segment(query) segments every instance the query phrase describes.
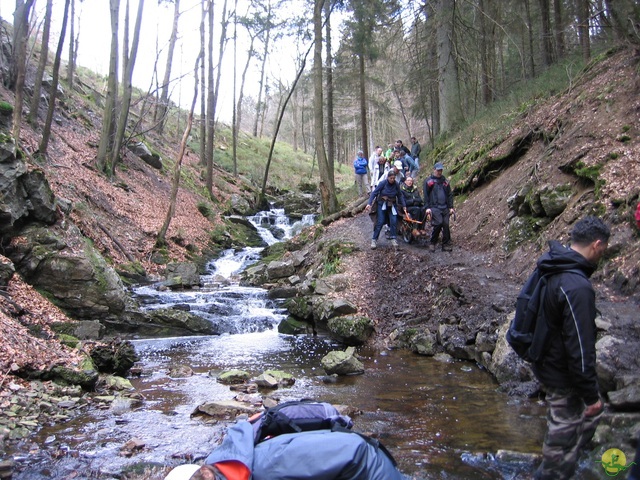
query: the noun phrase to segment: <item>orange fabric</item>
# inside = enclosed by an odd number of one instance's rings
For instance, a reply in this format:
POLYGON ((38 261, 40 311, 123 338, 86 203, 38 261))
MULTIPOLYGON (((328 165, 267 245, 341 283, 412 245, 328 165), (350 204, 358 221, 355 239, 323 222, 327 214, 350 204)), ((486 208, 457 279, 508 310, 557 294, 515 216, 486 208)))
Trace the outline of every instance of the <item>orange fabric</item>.
POLYGON ((232 460, 230 461, 220 462, 215 464, 219 471, 224 475, 227 480, 249 480, 251 475, 249 468, 245 465, 238 461, 232 460))

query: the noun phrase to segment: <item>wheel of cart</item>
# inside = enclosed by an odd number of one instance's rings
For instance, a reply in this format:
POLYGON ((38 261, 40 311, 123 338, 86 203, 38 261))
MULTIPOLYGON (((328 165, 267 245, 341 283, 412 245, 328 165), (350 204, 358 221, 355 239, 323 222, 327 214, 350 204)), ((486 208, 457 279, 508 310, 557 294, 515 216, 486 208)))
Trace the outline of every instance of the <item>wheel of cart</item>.
POLYGON ((406 214, 401 217, 398 229, 400 235, 405 243, 410 244, 416 240, 427 239, 429 234, 426 228, 432 218, 423 211, 421 220, 414 219, 408 214, 406 214))

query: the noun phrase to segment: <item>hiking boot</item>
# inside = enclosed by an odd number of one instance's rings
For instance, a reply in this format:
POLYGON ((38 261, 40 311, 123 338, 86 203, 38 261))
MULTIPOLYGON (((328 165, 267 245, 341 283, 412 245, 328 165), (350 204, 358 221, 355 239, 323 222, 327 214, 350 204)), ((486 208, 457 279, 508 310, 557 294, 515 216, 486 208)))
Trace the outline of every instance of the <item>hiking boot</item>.
POLYGON ((376 249, 377 247, 377 242, 375 239, 371 241, 371 249, 376 249))
POLYGON ((431 252, 435 252, 436 249, 436 245, 432 243, 430 243, 429 246, 429 251, 431 252))
POLYGON ((396 239, 395 238, 390 240, 390 243, 392 247, 396 248, 398 247, 398 243, 396 239))
POLYGON ((452 246, 449 244, 443 244, 442 247, 442 251, 451 252, 452 250, 452 246))

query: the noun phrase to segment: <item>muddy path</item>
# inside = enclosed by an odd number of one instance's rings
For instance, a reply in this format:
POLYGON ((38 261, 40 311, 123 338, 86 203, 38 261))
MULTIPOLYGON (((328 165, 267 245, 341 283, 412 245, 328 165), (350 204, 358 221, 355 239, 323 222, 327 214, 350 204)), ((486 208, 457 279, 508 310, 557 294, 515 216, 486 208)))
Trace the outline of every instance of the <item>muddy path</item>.
MULTIPOLYGON (((376 250, 370 249, 373 226, 368 214, 362 213, 351 218, 343 218, 327 226, 322 239, 338 239, 352 243, 357 247, 354 252, 342 259, 341 269, 350 279, 350 287, 344 295, 373 320, 376 326, 375 344, 381 347, 389 346, 389 336, 392 332, 422 327, 436 333, 444 325, 454 325, 461 332, 459 358, 464 358, 463 345, 475 343, 477 333, 484 333, 491 343, 496 341, 499 331, 515 308, 515 299, 522 284, 535 265, 537 257, 533 255, 527 260, 511 259, 500 250, 477 251, 472 248, 477 245, 457 236, 460 223, 452 222, 453 252, 444 252, 439 249, 430 253, 426 240, 407 244, 398 238, 399 247, 393 248, 381 233, 376 250)), ((602 317, 597 321, 602 334, 624 339, 615 349, 617 377, 628 373, 634 376, 639 366, 637 352, 640 348, 640 325, 637 321, 637 313, 640 303, 638 297, 621 295, 615 288, 600 281, 605 265, 591 278, 596 294, 596 303, 602 317)), ((613 390, 614 386, 601 381, 602 389, 613 390)), ((457 222, 463 222, 459 213, 457 222)))
POLYGON ((418 324, 427 324, 435 327, 440 320, 463 320, 470 330, 479 330, 492 326, 497 329, 497 321, 505 316, 513 307, 515 297, 520 287, 519 280, 508 276, 503 271, 500 260, 490 253, 470 251, 456 240, 456 224, 452 222, 453 252, 444 252, 439 248, 434 252, 430 252, 426 241, 415 241, 409 245, 398 238, 399 247, 393 248, 381 233, 377 250, 370 249, 373 226, 369 216, 363 213, 354 217, 337 221, 327 227, 325 238, 338 238, 354 243, 358 250, 342 261, 342 269, 351 279, 351 287, 347 295, 375 322, 377 329, 376 342, 382 342, 396 328, 418 324))

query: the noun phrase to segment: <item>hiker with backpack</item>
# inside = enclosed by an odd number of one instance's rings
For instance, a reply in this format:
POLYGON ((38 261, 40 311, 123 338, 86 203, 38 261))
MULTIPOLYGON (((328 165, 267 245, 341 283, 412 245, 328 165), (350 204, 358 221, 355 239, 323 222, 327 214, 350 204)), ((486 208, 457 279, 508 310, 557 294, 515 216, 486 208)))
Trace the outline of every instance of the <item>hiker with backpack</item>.
POLYGON ((518 299, 516 317, 510 327, 507 340, 521 357, 531 362, 532 370, 545 389, 548 407, 547 424, 548 428, 543 445, 543 460, 533 477, 539 480, 568 479, 573 475, 577 464, 579 450, 591 440, 604 408, 600 397, 596 371, 596 318, 595 293, 589 278, 594 272, 608 245, 610 230, 601 219, 589 216, 576 223, 571 233, 571 247, 564 246, 557 241, 549 241, 550 250, 539 258, 536 269, 527 282, 518 299), (523 317, 527 317, 528 326, 524 326, 523 317), (526 306, 520 301, 524 299, 529 301, 526 306))
POLYGON ((406 206, 404 196, 396 179, 396 174, 395 169, 390 169, 387 173, 386 179, 380 181, 378 185, 372 192, 368 203, 365 209, 366 213, 370 212, 375 200, 377 211, 377 218, 373 233, 371 244, 371 249, 377 249, 377 241, 383 226, 388 220, 390 233, 389 236, 390 244, 394 247, 399 246, 396 239, 397 229, 397 221, 400 207, 406 215, 406 206))
POLYGON ((430 240, 430 251, 435 252, 440 233, 442 230, 442 251, 451 251, 450 217, 456 213, 453 207, 453 193, 450 184, 443 174, 444 165, 439 162, 434 165, 433 174, 424 181, 423 188, 426 213, 431 215, 431 224, 433 228, 432 234, 430 240))

